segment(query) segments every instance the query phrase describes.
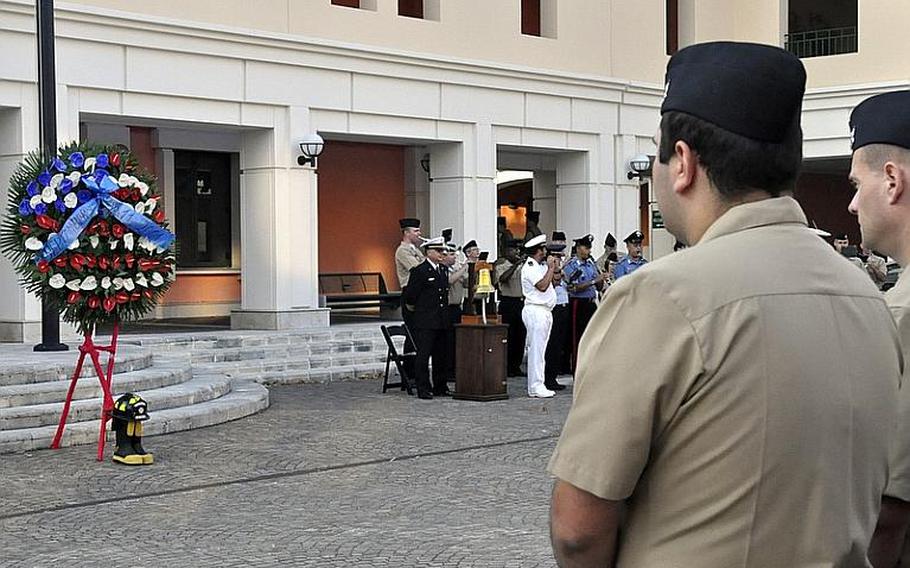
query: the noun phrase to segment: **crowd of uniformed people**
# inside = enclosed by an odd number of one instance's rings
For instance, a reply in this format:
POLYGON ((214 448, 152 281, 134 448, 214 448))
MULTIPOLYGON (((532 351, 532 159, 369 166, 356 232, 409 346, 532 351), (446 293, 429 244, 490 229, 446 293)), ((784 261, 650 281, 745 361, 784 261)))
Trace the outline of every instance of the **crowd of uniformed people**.
MULTIPOLYGON (((802 61, 786 51, 766 45, 713 41, 679 50, 668 63, 651 181, 666 227, 678 240, 675 253, 648 264, 641 255, 642 233, 627 235, 625 255, 620 258, 615 237, 606 235, 603 256, 592 259, 593 234, 576 237, 571 253, 563 231, 544 236, 530 214, 526 238, 515 240, 500 218, 499 253, 494 272, 501 317, 508 326, 508 371, 518 376, 527 351, 527 392, 531 397, 550 397, 563 388, 556 377, 573 373, 573 403, 548 469, 556 479, 551 502, 550 539, 559 566, 686 567, 910 567, 910 316, 910 274, 891 280, 885 256, 904 267, 910 260, 910 90, 877 94, 859 103, 850 116, 854 196, 848 210, 858 216, 863 241, 854 251, 844 234, 826 244, 792 196, 802 160, 801 108, 807 77, 802 61)), ((460 251, 444 236, 422 241, 417 219, 403 219, 403 241, 395 255, 403 291, 403 317, 414 333, 418 356, 414 374, 418 396, 445 395, 452 372, 450 327, 459 318, 470 260, 480 251, 472 241, 460 251), (432 384, 426 366, 434 358, 432 384)))

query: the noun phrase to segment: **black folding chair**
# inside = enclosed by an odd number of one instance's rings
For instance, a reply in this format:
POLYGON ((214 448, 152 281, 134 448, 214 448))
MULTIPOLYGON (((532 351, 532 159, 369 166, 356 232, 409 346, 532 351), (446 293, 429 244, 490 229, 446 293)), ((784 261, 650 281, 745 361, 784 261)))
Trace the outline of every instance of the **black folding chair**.
POLYGON ((384 393, 390 388, 399 387, 403 390, 407 390, 408 394, 414 394, 414 388, 412 378, 408 374, 405 367, 405 363, 410 360, 413 361, 416 357, 416 352, 403 353, 399 353, 393 340, 394 337, 404 337, 406 344, 409 340, 413 345, 413 340, 409 331, 405 324, 389 326, 383 325, 380 327, 388 348, 382 391, 384 393), (389 383, 389 374, 392 361, 394 362, 399 373, 401 381, 396 383, 389 383))

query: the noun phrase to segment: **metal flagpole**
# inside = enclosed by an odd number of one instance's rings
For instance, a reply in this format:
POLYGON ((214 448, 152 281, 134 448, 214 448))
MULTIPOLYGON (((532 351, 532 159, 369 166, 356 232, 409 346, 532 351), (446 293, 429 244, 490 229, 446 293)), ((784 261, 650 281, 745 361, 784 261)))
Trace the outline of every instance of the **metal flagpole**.
MULTIPOLYGON (((40 144, 45 156, 51 157, 57 154, 56 100, 54 16, 54 0, 36 0, 38 64, 39 116, 40 144)), ((68 350, 68 346, 60 342, 59 313, 42 300, 42 342, 34 347, 34 351, 61 351, 68 350)))

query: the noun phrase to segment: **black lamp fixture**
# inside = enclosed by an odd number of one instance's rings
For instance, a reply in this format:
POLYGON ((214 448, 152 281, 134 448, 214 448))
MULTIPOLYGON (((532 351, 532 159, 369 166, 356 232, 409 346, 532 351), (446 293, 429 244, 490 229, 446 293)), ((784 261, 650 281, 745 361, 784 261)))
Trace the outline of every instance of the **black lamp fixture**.
POLYGON ((317 157, 323 152, 324 146, 324 140, 318 133, 311 133, 298 143, 302 155, 297 158, 298 165, 303 166, 309 165, 316 169, 317 157))
POLYGON ((652 157, 644 153, 636 155, 629 161, 630 169, 627 175, 629 180, 631 180, 636 177, 643 178, 650 177, 652 165, 652 157))
POLYGON ((420 161, 420 165, 422 169, 426 172, 428 181, 433 181, 430 175, 430 165, 431 163, 430 158, 430 154, 425 154, 420 161))

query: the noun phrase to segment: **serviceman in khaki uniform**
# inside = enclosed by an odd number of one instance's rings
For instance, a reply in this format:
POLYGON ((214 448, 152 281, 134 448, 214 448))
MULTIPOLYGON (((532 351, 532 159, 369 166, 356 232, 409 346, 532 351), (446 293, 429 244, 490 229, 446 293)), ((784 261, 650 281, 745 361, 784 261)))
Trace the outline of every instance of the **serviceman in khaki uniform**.
MULTIPOLYGON (((403 299, 410 277, 410 270, 419 265, 425 260, 425 256, 418 247, 422 244, 420 220, 413 218, 404 218, 399 220, 402 235, 402 239, 395 253, 395 259, 396 271, 403 299)), ((401 310, 402 319, 413 335, 413 312, 405 308, 403 300, 401 310)), ((408 358, 405 362, 405 371, 409 376, 403 383, 415 381, 413 358, 408 358)), ((411 341, 405 341, 403 348, 404 353, 416 352, 416 348, 411 341)), ((408 384, 403 384, 402 389, 407 388, 408 384)))
POLYGON ((507 363, 507 376, 524 376, 521 365, 524 358, 526 341, 526 329, 522 319, 522 311, 524 303, 521 281, 521 274, 522 264, 525 260, 518 255, 523 242, 513 239, 507 243, 506 254, 495 261, 494 266, 495 281, 499 290, 499 310, 503 323, 508 326, 507 363))
POLYGON ((624 568, 778 568, 863 567, 888 473, 888 453, 901 372, 900 346, 886 305, 872 283, 809 230, 802 210, 791 196, 801 164, 800 110, 806 75, 801 61, 786 51, 766 45, 718 42, 687 47, 670 59, 653 175, 655 192, 669 232, 691 247, 657 260, 616 282, 593 318, 581 343, 573 405, 548 469, 558 478, 552 498, 551 537, 560 566, 620 566, 624 568))
POLYGON ((858 216, 862 234, 863 246, 880 251, 896 259, 904 269, 896 285, 884 295, 895 319, 903 348, 905 368, 902 385, 900 416, 893 450, 888 484, 882 501, 882 507, 869 555, 874 568, 889 568, 897 566, 910 566, 910 548, 907 541, 910 524, 910 275, 907 270, 910 260, 910 140, 910 91, 900 91, 875 96, 862 103, 852 112, 850 122, 852 137, 853 156, 850 179, 857 191, 848 209, 858 216))

